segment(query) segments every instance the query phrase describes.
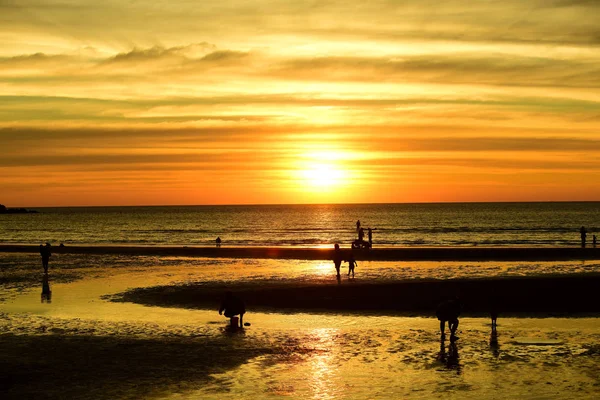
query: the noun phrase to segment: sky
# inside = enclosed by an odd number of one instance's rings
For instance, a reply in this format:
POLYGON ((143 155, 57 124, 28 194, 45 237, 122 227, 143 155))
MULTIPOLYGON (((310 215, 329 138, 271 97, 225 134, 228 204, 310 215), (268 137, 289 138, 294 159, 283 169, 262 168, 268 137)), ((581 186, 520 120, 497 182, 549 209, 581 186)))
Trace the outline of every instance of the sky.
POLYGON ((180 1, 0 0, 0 202, 10 207, 30 206, 422 202, 489 201, 600 201, 600 0, 330 1, 180 1))

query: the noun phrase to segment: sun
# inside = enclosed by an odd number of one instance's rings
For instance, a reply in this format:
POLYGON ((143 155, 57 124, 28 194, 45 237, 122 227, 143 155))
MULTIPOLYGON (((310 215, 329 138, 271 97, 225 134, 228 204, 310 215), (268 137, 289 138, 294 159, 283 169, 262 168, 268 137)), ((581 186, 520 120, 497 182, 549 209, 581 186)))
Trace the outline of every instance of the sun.
POLYGON ((332 165, 320 163, 322 164, 316 164, 310 168, 304 170, 301 172, 306 183, 314 187, 323 188, 328 188, 339 185, 341 181, 345 178, 345 172, 332 165))

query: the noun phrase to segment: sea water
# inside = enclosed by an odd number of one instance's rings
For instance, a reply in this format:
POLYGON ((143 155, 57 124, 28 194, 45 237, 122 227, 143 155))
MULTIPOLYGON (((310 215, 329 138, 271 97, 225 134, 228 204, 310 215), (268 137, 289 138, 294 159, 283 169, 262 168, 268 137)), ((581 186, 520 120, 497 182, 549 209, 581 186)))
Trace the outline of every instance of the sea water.
POLYGON ((293 205, 176 206, 152 207, 93 207, 37 208, 38 213, 26 214, 0 214, 0 243, 34 243, 112 245, 213 245, 217 236, 221 237, 224 246, 297 246, 312 247, 337 243, 346 245, 356 239, 356 222, 360 219, 362 228, 373 228, 373 246, 575 246, 580 243, 579 228, 584 225, 589 232, 588 240, 591 244, 592 234, 600 230, 600 202, 561 202, 557 203, 454 203, 418 204, 293 205))

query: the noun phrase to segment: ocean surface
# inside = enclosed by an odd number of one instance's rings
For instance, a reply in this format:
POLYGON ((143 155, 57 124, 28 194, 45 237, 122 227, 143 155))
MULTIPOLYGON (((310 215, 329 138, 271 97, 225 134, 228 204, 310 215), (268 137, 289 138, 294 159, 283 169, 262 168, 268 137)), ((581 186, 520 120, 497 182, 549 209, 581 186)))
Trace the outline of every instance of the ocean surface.
POLYGON ((558 203, 468 203, 400 204, 316 205, 190 206, 138 207, 93 207, 37 208, 36 214, 0 214, 0 243, 34 243, 108 245, 153 245, 198 246, 213 245, 217 236, 222 238, 224 246, 292 246, 315 247, 338 243, 349 245, 356 237, 356 221, 360 220, 364 228, 373 227, 373 242, 375 247, 417 246, 578 246, 580 242, 579 227, 586 226, 590 244, 593 233, 600 231, 600 202, 562 202, 558 203))

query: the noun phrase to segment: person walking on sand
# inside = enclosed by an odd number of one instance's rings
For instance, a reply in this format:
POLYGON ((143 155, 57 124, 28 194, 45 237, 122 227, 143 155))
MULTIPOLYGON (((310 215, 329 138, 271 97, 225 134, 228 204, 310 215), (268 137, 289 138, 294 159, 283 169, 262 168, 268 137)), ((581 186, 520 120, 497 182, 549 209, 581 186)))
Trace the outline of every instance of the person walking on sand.
POLYGON ((357 264, 353 254, 351 254, 348 260, 348 278, 352 273, 352 278, 354 278, 355 272, 355 267, 357 264))
POLYGON ((336 271, 336 275, 339 280, 340 276, 340 270, 343 260, 339 244, 336 243, 334 246, 334 253, 333 260, 336 271))
POLYGON ((219 315, 224 315, 230 319, 230 325, 232 329, 236 329, 238 327, 236 323, 234 326, 234 317, 239 314, 239 327, 242 328, 243 326, 243 317, 246 312, 245 305, 242 299, 234 295, 231 291, 227 291, 219 309, 219 315))
POLYGON ((583 225, 580 229, 581 241, 581 247, 583 248, 587 247, 586 246, 587 230, 586 230, 584 226, 583 225))
POLYGON ((48 269, 49 259, 51 255, 51 251, 50 247, 51 247, 50 243, 46 243, 44 247, 41 243, 40 246, 40 255, 41 255, 44 272, 46 274, 48 273, 48 269))

